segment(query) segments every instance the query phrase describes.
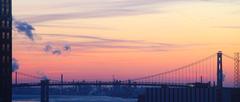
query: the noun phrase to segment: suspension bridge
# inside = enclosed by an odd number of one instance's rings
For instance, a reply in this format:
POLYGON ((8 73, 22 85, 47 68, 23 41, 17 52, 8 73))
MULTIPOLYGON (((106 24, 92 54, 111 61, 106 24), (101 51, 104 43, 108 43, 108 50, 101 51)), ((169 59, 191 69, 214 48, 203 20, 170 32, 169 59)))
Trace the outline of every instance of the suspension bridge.
POLYGON ((165 86, 182 87, 186 87, 194 85, 197 83, 205 83, 211 86, 222 87, 226 86, 231 87, 240 87, 239 62, 239 53, 235 53, 235 55, 234 56, 230 56, 219 51, 218 53, 214 54, 213 54, 202 59, 196 61, 187 65, 172 69, 168 71, 155 74, 141 77, 133 79, 124 80, 102 81, 64 81, 63 79, 63 75, 61 76, 61 80, 51 79, 45 79, 42 77, 24 73, 20 72, 16 72, 15 77, 15 83, 13 83, 13 87, 22 87, 41 86, 41 80, 47 80, 49 86, 61 86, 82 85, 116 85, 137 86, 165 86), (229 69, 230 66, 225 66, 223 62, 223 59, 228 59, 232 65, 233 65, 231 69, 233 69, 231 75, 225 75, 230 73, 225 73, 224 67, 229 69), (19 82, 18 76, 22 76, 26 78, 26 77, 38 80, 38 82, 19 82), (232 75, 234 76, 226 78, 226 76, 230 76, 232 75), (232 86, 227 85, 232 83, 232 86))

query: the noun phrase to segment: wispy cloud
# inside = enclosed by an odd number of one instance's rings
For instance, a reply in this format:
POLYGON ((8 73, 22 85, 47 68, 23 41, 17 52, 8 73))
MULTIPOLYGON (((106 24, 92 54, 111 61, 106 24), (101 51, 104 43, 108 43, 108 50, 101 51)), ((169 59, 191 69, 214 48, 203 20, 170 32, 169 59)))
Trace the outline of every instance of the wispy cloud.
POLYGON ((85 12, 76 12, 66 13, 52 14, 42 15, 34 16, 25 18, 23 18, 29 22, 33 23, 37 23, 50 21, 63 20, 74 19, 89 18, 106 17, 120 16, 133 15, 140 15, 146 13, 152 13, 155 11, 140 10, 142 11, 137 10, 125 9, 110 9, 106 10, 100 10, 85 12))
POLYGON ((176 44, 164 43, 157 43, 147 42, 143 40, 131 40, 121 39, 107 38, 95 36, 85 35, 75 34, 77 35, 65 34, 38 34, 42 36, 52 37, 56 37, 71 38, 76 38, 91 39, 96 41, 93 41, 99 43, 101 41, 108 43, 128 43, 143 44, 153 44, 158 45, 169 46, 173 46, 176 44))
MULTIPOLYGON (((58 55, 65 54, 61 52, 64 52, 69 51, 82 53, 80 52, 95 52, 93 53, 102 52, 122 52, 120 51, 126 52, 130 52, 134 51, 139 52, 160 52, 173 51, 183 49, 187 49, 195 47, 204 46, 209 45, 207 44, 192 44, 194 43, 188 44, 178 44, 172 43, 166 42, 168 43, 162 42, 151 42, 143 40, 120 39, 116 38, 109 38, 97 36, 91 36, 90 34, 86 35, 80 34, 40 34, 40 33, 36 35, 38 35, 45 39, 49 39, 47 41, 45 40, 37 41, 34 43, 34 47, 31 47, 31 49, 31 50, 40 51, 44 50, 46 52, 50 52, 51 54, 58 55), (50 41, 51 45, 48 45, 50 41), (53 40, 56 39, 58 40, 53 40), (73 39, 75 40, 70 40, 73 39)), ((15 43, 15 46, 21 46, 21 48, 26 47, 30 44, 30 46, 32 46, 32 44, 20 40, 22 39, 16 39, 21 41, 15 43)))
POLYGON ((58 4, 57 5, 55 4, 52 8, 54 7, 54 11, 56 11, 56 9, 62 9, 67 8, 65 9, 69 11, 67 12, 57 12, 49 13, 43 14, 45 13, 32 15, 23 18, 21 19, 26 20, 32 23, 39 23, 43 22, 60 20, 79 19, 99 18, 106 17, 110 17, 127 16, 131 16, 142 15, 146 14, 164 12, 160 10, 162 6, 163 8, 167 3, 172 2, 238 2, 238 0, 187 0, 110 0, 106 1, 92 0, 82 1, 70 0, 70 1, 58 4))
MULTIPOLYGON (((78 48, 84 50, 93 50, 106 49, 110 50, 111 49, 118 49, 127 50, 146 51, 165 51, 172 50, 178 48, 187 47, 188 45, 181 45, 168 43, 150 42, 149 42, 142 40, 129 40, 123 39, 105 38, 96 36, 82 35, 78 35, 60 34, 38 34, 41 35, 43 37, 58 37, 67 38, 84 39, 88 39, 92 41, 88 41, 80 40, 68 42, 71 46, 74 49, 78 48)), ((55 44, 63 45, 62 44, 62 42, 55 42, 55 44)), ((192 46, 193 45, 189 45, 190 46, 192 46)))
POLYGON ((114 30, 114 28, 103 27, 99 26, 78 26, 66 25, 62 25, 58 24, 57 26, 57 24, 53 25, 48 25, 38 24, 33 26, 40 27, 55 28, 64 28, 79 29, 90 29, 105 30, 114 30))
MULTIPOLYGON (((34 46, 35 47, 31 49, 43 50, 46 52, 52 52, 55 50, 56 53, 53 54, 60 54, 57 52, 61 52, 56 50, 60 48, 66 51, 73 49, 73 51, 80 51, 78 52, 85 51, 96 51, 107 50, 109 51, 114 50, 123 51, 121 50, 130 51, 151 51, 156 52, 173 50, 179 48, 185 47, 188 45, 181 45, 169 43, 150 42, 142 40, 134 40, 124 39, 108 38, 96 36, 84 35, 77 34, 73 35, 69 34, 36 34, 38 35, 45 39, 57 39, 59 40, 53 40, 51 41, 47 40, 47 42, 42 41, 35 41, 34 46), (72 41, 63 39, 71 39, 73 38, 76 40, 72 41), (51 45, 49 45, 49 42, 51 42, 51 45)), ((17 43, 15 43, 15 46, 26 46, 29 44, 32 46, 32 44, 24 42, 26 41, 25 40, 17 39, 17 43)))
POLYGON ((70 1, 67 3, 65 2, 64 4, 60 5, 54 7, 55 9, 72 8, 69 12, 60 12, 56 13, 56 12, 46 14, 42 14, 33 16, 29 16, 22 19, 26 20, 32 23, 37 23, 51 21, 59 20, 74 19, 94 18, 105 17, 127 16, 138 15, 159 12, 158 9, 160 8, 148 7, 149 6, 159 3, 167 2, 167 0, 113 0, 105 1, 93 0, 90 0, 86 1, 70 1))
POLYGON ((70 38, 79 38, 88 39, 92 39, 98 41, 113 42, 143 42, 140 40, 130 40, 116 39, 105 38, 96 36, 90 36, 86 34, 87 35, 81 35, 77 34, 73 35, 69 34, 39 34, 40 36, 55 37, 70 38))
POLYGON ((233 29, 240 29, 240 26, 214 26, 214 28, 220 28, 233 29))

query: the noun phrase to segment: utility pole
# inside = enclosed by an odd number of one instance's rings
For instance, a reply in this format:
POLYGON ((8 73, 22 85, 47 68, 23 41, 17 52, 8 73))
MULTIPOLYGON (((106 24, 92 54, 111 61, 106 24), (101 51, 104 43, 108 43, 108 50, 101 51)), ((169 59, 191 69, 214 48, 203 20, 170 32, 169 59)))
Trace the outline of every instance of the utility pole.
POLYGON ((11 102, 12 98, 12 0, 0 0, 0 48, 1 46, 0 51, 0 102, 11 102))

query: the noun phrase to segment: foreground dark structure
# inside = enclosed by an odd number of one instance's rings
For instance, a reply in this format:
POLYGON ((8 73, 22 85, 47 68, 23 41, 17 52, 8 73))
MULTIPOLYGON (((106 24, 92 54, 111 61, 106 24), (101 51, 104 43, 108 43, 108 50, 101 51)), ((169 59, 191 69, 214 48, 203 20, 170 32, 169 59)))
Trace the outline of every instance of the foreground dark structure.
POLYGON ((12 70, 11 66, 12 60, 12 0, 0 0, 0 48, 1 46, 0 51, 0 102, 11 102, 12 94, 12 70))
POLYGON ((147 88, 143 94, 138 98, 138 102, 239 102, 240 100, 240 88, 223 88, 219 89, 216 87, 160 87, 158 88, 147 88), (218 92, 222 92, 219 94, 223 96, 219 96, 218 92))

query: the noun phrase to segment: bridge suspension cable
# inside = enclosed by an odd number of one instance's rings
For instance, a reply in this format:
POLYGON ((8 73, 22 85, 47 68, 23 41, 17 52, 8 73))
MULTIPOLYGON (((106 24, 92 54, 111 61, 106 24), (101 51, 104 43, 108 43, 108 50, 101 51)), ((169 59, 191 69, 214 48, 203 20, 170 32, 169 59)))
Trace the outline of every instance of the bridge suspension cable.
MULTIPOLYGON (((185 74, 186 75, 182 75, 182 77, 186 77, 184 78, 188 79, 192 77, 188 77, 187 74, 192 74, 189 76, 193 76, 193 71, 192 73, 191 67, 192 69, 195 68, 199 68, 199 69, 203 68, 207 68, 208 64, 206 63, 202 63, 209 60, 212 61, 212 59, 216 57, 216 54, 213 54, 209 56, 200 60, 194 62, 190 64, 177 68, 164 72, 163 72, 156 74, 142 77, 129 80, 133 82, 140 81, 145 81, 149 79, 153 81, 154 78, 159 80, 160 78, 160 81, 167 80, 165 79, 170 78, 171 80, 175 80, 177 79, 173 79, 181 76, 179 75, 183 74, 183 70, 186 69, 188 69, 185 74), (171 74, 174 73, 174 75, 166 76, 167 75, 171 74), (157 77, 159 78, 156 78, 157 77)), ((183 79, 178 78, 177 81, 178 83, 182 82, 183 79)), ((197 77, 199 72, 196 71, 196 77, 197 77)), ((210 67, 212 67, 212 64, 209 64, 210 67)), ((200 70, 202 71, 203 74, 204 72, 204 70, 200 70)))
POLYGON ((23 76, 35 79, 42 79, 42 77, 32 75, 20 72, 17 72, 18 74, 23 76))
POLYGON ((234 60, 234 57, 230 56, 226 54, 224 54, 222 55, 230 59, 234 60))
MULTIPOLYGON (((39 76, 32 75, 21 72, 17 72, 19 76, 20 75, 30 78, 40 80, 44 80, 44 78, 39 76)), ((57 80, 47 78, 47 80, 56 82, 60 82, 61 81, 57 80)), ((14 79, 17 80, 19 79, 14 79)))

